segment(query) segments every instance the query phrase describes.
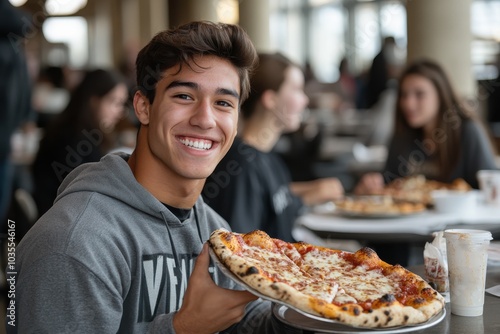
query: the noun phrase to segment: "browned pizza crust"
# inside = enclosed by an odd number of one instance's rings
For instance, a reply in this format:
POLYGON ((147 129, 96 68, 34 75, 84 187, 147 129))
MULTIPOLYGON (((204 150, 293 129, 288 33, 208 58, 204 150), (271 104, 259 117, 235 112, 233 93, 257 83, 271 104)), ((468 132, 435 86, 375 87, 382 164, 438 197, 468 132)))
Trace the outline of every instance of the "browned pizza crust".
POLYGON ((444 306, 444 299, 421 278, 398 265, 392 266, 379 259, 376 253, 368 248, 364 248, 355 253, 333 250, 304 243, 290 244, 270 237, 262 231, 256 231, 245 234, 240 234, 217 229, 212 233, 209 242, 214 252, 222 263, 245 283, 259 293, 306 312, 354 326, 373 328, 379 328, 422 323, 441 311, 444 306), (365 290, 372 294, 373 299, 360 300, 365 290), (386 293, 375 291, 385 289, 394 293, 386 293))

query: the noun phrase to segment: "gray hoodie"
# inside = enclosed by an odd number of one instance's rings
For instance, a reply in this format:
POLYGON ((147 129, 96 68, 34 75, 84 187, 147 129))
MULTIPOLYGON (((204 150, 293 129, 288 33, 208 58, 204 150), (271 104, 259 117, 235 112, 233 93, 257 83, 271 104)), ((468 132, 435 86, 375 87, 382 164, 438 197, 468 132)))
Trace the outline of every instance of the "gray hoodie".
MULTIPOLYGON (((34 226, 23 239, 16 249, 16 272, 15 327, 7 324, 8 332, 31 333, 174 333, 172 325, 173 314, 181 305, 186 286, 196 258, 211 232, 220 227, 229 228, 226 222, 205 204, 200 196, 188 219, 182 222, 136 181, 124 157, 116 154, 109 154, 97 163, 85 164, 77 168, 64 180, 54 205, 34 226)), ((266 302, 257 301, 249 305, 246 318, 230 331, 243 333, 266 333, 270 322, 270 305, 266 302)), ((222 287, 237 288, 234 283, 211 265, 210 270, 215 283, 222 287)))

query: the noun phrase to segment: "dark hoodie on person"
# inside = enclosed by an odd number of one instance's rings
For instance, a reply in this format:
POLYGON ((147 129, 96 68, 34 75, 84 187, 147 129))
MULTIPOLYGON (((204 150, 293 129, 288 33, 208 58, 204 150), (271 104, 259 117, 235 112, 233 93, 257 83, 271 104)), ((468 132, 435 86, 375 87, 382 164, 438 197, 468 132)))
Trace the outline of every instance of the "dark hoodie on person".
POLYGON ((25 56, 24 45, 24 40, 27 34, 33 27, 31 22, 25 14, 11 5, 8 0, 0 0, 0 110, 0 162, 8 157, 10 153, 10 139, 14 131, 25 121, 34 120, 36 116, 31 105, 31 87, 32 83, 29 75, 25 56))
MULTIPOLYGON (((23 239, 17 248, 16 259, 16 327, 6 325, 10 333, 88 333, 174 333, 172 322, 174 312, 180 308, 184 294, 195 260, 212 231, 219 228, 229 228, 226 222, 199 198, 187 219, 182 221, 138 183, 127 163, 128 155, 109 154, 96 163, 82 164, 67 176, 62 184, 54 205, 34 226, 23 239)), ((245 319, 227 331, 237 333, 270 333, 270 306, 268 302, 257 301, 249 305, 245 319)), ((211 264, 210 272, 217 285, 232 289, 239 287, 211 264)))

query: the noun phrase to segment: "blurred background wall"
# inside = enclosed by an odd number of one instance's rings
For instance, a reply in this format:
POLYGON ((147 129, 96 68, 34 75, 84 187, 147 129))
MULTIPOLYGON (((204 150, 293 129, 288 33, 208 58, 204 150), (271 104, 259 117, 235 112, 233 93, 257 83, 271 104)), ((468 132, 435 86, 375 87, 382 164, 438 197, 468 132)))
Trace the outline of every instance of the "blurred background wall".
POLYGON ((499 94, 500 32, 500 0, 420 0, 416 1, 394 0, 71 0, 8 0, 26 12, 31 21, 26 21, 27 38, 23 42, 26 46, 31 71, 35 82, 39 79, 40 69, 58 67, 64 70, 66 87, 70 89, 80 78, 80 70, 98 67, 112 67, 120 70, 127 76, 132 88, 134 80, 134 62, 138 51, 158 31, 193 20, 208 20, 239 24, 247 31, 259 51, 279 51, 304 67, 308 82, 306 89, 311 101, 309 108, 338 112, 349 108, 359 110, 372 108, 380 96, 368 96, 372 91, 367 83, 374 58, 383 52, 393 66, 388 79, 397 79, 398 72, 406 62, 422 57, 431 58, 442 64, 447 71, 455 88, 474 108, 489 125, 493 135, 500 143, 500 111, 493 112, 487 108, 490 97, 499 94), (389 47, 382 46, 389 37, 393 42, 389 47))
MULTIPOLYGON (((30 42, 41 62, 59 65, 63 63, 74 67, 108 65, 120 66, 128 54, 145 44, 157 31, 192 20, 204 19, 240 24, 247 30, 260 50, 278 50, 302 64, 310 63, 318 80, 332 83, 339 77, 338 66, 343 57, 348 56, 350 69, 358 75, 367 69, 380 48, 382 39, 387 36, 394 36, 397 43, 408 56, 433 56, 451 61, 455 71, 460 67, 472 75, 460 77, 460 81, 489 78, 495 74, 494 65, 500 39, 500 0, 421 0, 417 1, 347 0, 162 0, 10 0, 32 14, 34 25, 26 28, 32 31, 30 42), (74 8, 63 10, 68 3, 74 8)), ((463 90, 470 93, 471 88, 464 86, 463 90)))

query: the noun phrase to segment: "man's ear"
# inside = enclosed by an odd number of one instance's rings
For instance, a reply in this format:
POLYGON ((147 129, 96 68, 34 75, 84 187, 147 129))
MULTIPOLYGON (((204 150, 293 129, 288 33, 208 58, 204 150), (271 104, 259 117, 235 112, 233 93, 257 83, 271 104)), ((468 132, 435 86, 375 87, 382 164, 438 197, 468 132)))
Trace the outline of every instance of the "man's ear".
POLYGON ((261 102, 265 109, 274 110, 276 106, 276 101, 277 95, 276 97, 276 92, 270 89, 268 89, 263 92, 261 96, 261 102))
POLYGON ((148 98, 144 96, 142 92, 138 90, 138 91, 135 92, 133 102, 135 113, 138 119, 142 125, 148 125, 149 123, 150 111, 151 105, 148 98))

